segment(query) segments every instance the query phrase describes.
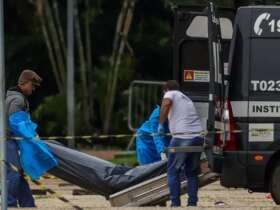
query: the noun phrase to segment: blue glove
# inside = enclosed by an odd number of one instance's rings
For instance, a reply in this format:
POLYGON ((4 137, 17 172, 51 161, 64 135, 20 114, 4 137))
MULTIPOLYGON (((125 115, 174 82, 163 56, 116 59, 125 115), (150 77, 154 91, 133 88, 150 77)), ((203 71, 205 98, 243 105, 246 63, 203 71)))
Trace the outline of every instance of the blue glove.
POLYGON ((163 124, 159 123, 158 127, 157 132, 162 135, 163 133, 164 135, 165 130, 163 124))

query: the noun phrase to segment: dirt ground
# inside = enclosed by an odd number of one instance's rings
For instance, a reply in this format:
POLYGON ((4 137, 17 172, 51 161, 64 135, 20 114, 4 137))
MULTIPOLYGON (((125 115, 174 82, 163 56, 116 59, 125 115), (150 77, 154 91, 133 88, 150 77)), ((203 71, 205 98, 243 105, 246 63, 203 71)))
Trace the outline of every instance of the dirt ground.
MULTIPOLYGON (((41 180, 42 185, 38 185, 35 183, 31 182, 34 196, 36 200, 37 209, 43 210, 68 209, 118 209, 121 207, 111 207, 109 202, 104 197, 92 194, 78 187, 56 178, 52 177, 41 180)), ((199 202, 198 207, 189 209, 229 209, 260 210, 279 209, 270 198, 266 198, 268 194, 260 193, 249 193, 243 189, 228 189, 221 187, 218 181, 199 190, 199 202)), ((123 209, 143 209, 147 210, 158 209, 171 209, 169 201, 166 207, 150 207, 120 208, 123 209)), ((186 206, 186 196, 182 196, 182 205, 186 206)), ((184 207, 185 210, 189 208, 184 207)))

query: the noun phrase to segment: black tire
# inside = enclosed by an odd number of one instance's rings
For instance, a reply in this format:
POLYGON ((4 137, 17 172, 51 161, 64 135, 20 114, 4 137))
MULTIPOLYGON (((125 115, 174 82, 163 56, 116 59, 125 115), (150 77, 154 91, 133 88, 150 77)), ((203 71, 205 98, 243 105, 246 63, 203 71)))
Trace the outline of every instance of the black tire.
POLYGON ((273 199, 276 204, 279 205, 280 203, 280 160, 279 163, 278 161, 273 169, 270 179, 270 192, 273 199))

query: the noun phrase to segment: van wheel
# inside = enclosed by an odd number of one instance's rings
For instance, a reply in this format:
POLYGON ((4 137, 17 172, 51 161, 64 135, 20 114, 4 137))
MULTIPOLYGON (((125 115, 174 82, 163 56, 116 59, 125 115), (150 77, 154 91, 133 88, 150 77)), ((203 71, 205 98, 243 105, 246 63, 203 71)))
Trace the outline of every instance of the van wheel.
POLYGON ((276 204, 279 205, 280 203, 280 162, 277 162, 277 163, 273 169, 270 179, 270 191, 273 199, 276 204))

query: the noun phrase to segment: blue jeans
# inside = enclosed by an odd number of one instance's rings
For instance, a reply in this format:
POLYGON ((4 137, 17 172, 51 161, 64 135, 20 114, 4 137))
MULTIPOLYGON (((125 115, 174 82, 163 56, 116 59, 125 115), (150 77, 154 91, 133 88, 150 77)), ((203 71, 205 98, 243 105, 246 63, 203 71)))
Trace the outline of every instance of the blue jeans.
MULTIPOLYGON (((35 207, 35 205, 30 188, 27 182, 24 178, 23 175, 11 168, 11 166, 7 165, 7 171, 8 193, 8 206, 11 207, 35 207)), ((21 168, 20 163, 20 161, 18 151, 18 147, 17 143, 13 140, 8 140, 6 141, 7 151, 7 162, 13 165, 19 169, 21 168)))
MULTIPOLYGON (((201 153, 168 153, 168 167, 167 172, 168 180, 168 184, 170 192, 171 206, 181 206, 180 197, 180 183, 181 177, 180 175, 183 169, 188 182, 188 206, 196 206, 197 204, 198 198, 197 194, 199 185, 198 174, 200 170, 200 157, 201 153)), ((192 139, 185 139, 173 138, 169 146, 171 147, 194 146, 201 146, 203 143, 203 138, 199 137, 196 137, 192 139)))

